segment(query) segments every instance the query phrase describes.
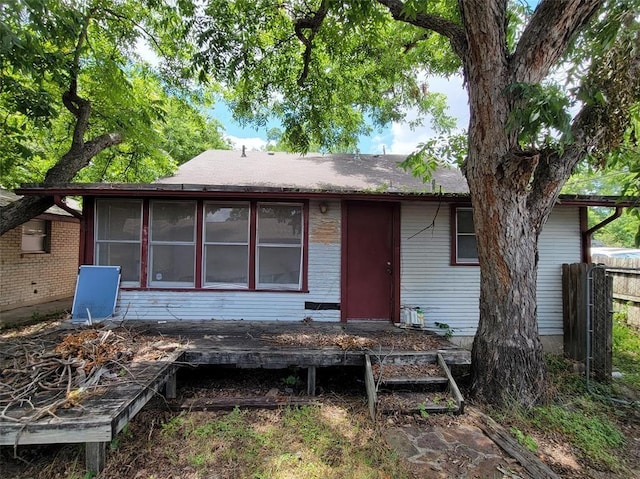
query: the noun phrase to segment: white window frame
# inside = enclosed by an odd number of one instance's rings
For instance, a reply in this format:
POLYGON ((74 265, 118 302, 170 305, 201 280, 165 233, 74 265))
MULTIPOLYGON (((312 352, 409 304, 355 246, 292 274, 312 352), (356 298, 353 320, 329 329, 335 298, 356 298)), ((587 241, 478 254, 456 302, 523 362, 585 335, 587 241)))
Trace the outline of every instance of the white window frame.
MULTIPOLYGON (((137 244, 139 249, 139 262, 137 266, 138 274, 138 281, 120 281, 121 287, 139 287, 141 284, 142 242, 143 212, 143 201, 134 199, 100 199, 96 199, 95 206, 94 230, 95 234, 94 245, 94 265, 103 265, 99 261, 100 244, 137 244), (103 239, 99 238, 99 223, 98 207, 100 203, 114 204, 119 203, 126 203, 136 202, 139 206, 140 218, 140 227, 138 231, 138 236, 137 240, 123 240, 119 239, 115 240, 103 239)), ((107 266, 119 266, 123 269, 124 265, 115 265, 108 263, 107 266)))
POLYGON ((478 257, 464 257, 460 256, 459 240, 461 236, 468 237, 472 237, 476 240, 476 236, 475 231, 470 233, 466 232, 458 232, 459 220, 458 213, 461 211, 469 211, 473 213, 473 207, 455 207, 455 246, 456 250, 455 255, 455 263, 461 265, 478 265, 479 261, 478 257))
POLYGON ((22 225, 21 244, 21 253, 26 254, 46 254, 51 252, 51 223, 49 220, 39 219, 31 219, 22 225), (31 244, 36 242, 38 243, 38 248, 31 244))
POLYGON ((249 289, 250 277, 251 243, 251 232, 252 208, 250 202, 225 202, 205 201, 203 205, 202 220, 202 253, 201 257, 202 269, 202 278, 201 280, 203 288, 238 289, 249 289), (207 272, 207 247, 212 245, 225 246, 246 246, 247 262, 247 279, 246 283, 206 282, 207 272), (213 206, 225 208, 246 208, 248 212, 247 223, 247 234, 245 242, 207 241, 206 230, 206 223, 207 206, 213 206))
POLYGON ((151 200, 149 206, 149 223, 147 272, 148 276, 147 283, 149 287, 158 288, 195 288, 197 252, 197 226, 198 222, 197 213, 197 202, 194 200, 151 200), (189 242, 185 241, 159 241, 153 239, 153 208, 159 203, 168 203, 172 204, 185 203, 192 204, 194 217, 193 226, 193 240, 189 242), (191 282, 157 280, 153 277, 153 273, 155 246, 191 246, 193 250, 193 281, 191 282))
POLYGON ((255 285, 256 289, 279 290, 302 290, 303 277, 305 273, 303 270, 304 263, 305 225, 305 217, 304 219, 305 209, 303 203, 265 202, 256 202, 256 224, 255 259, 255 285), (260 243, 260 208, 263 206, 267 207, 272 206, 280 206, 299 207, 301 212, 300 223, 301 232, 299 244, 285 243, 260 243), (260 283, 260 253, 263 248, 294 248, 299 249, 300 253, 299 264, 299 274, 297 283, 260 283))

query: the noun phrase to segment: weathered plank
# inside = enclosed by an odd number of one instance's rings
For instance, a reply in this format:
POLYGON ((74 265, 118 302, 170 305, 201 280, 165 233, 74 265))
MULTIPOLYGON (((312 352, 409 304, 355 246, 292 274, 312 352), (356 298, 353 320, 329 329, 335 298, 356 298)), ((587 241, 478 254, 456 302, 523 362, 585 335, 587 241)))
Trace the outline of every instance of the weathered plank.
POLYGON ((426 386, 435 385, 446 385, 449 381, 447 377, 436 377, 432 376, 416 377, 398 376, 380 379, 380 385, 390 386, 399 385, 422 385, 426 386))
POLYGON ((448 380, 450 390, 453 395, 457 405, 457 413, 462 414, 464 411, 464 399, 449 369, 447 364, 442 355, 438 354, 438 363, 444 372, 448 380))
POLYGON ((478 410, 474 408, 469 408, 468 413, 478 418, 479 426, 487 436, 512 457, 518 461, 534 479, 561 479, 550 468, 533 454, 521 447, 517 441, 503 428, 491 418, 478 410))
POLYGON ((309 366, 307 369, 307 395, 311 396, 315 396, 316 386, 316 366, 309 366))
POLYGON ((377 388, 374 380, 370 356, 367 354, 365 357, 365 385, 367 394, 369 411, 372 419, 375 420, 377 397, 377 388))
POLYGON ((87 442, 85 445, 85 466, 88 472, 96 474, 100 473, 104 468, 106 461, 106 450, 107 442, 87 442))
POLYGON ((311 397, 288 396, 284 397, 256 396, 254 397, 233 397, 211 398, 196 398, 185 401, 176 408, 181 410, 196 411, 231 410, 237 407, 246 408, 262 408, 271 409, 289 406, 321 405, 316 399, 311 397))
POLYGON ((177 374, 173 372, 167 379, 165 386, 165 397, 168 399, 175 399, 177 395, 177 374))
MULTIPOLYGON (((314 366, 318 367, 339 366, 364 366, 364 357, 367 351, 331 349, 299 349, 294 351, 284 350, 252 349, 203 349, 186 351, 182 361, 197 365, 234 365, 240 368, 259 368, 274 369, 287 368, 292 366, 305 367, 314 366)), ((385 358, 385 363, 398 365, 405 364, 432 364, 436 362, 437 354, 441 354, 448 364, 470 365, 470 351, 459 349, 437 351, 401 351, 383 350, 375 352, 376 356, 385 358)))
POLYGON ((579 361, 584 361, 586 357, 586 320, 587 304, 586 291, 587 271, 588 265, 584 263, 578 263, 574 264, 563 264, 562 268, 563 320, 563 329, 564 353, 571 359, 579 361))
POLYGON ((79 419, 59 420, 47 420, 25 425, 15 423, 0 422, 0 445, 24 445, 91 442, 111 441, 112 437, 111 423, 103 418, 92 418, 88 420, 79 419))

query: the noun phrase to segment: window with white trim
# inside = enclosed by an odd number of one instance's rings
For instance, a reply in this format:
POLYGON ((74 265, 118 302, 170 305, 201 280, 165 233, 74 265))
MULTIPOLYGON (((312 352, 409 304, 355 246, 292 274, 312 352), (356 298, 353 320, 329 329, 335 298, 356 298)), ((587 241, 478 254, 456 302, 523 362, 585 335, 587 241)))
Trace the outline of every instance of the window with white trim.
POLYGON ((21 249, 21 253, 50 253, 50 244, 51 226, 50 221, 39 219, 32 219, 23 224, 22 228, 21 249))
POLYGON ((149 270, 148 285, 158 287, 195 287, 196 222, 196 201, 157 201, 151 201, 149 223, 149 270))
POLYGON ((473 209, 470 207, 455 207, 455 240, 454 242, 455 252, 454 256, 456 264, 478 264, 478 255, 476 237, 473 218, 473 209))
POLYGON ((229 204, 211 203, 204 203, 203 250, 203 286, 208 287, 235 288, 247 288, 249 284, 249 267, 250 203, 229 204))
POLYGON ((299 291, 306 287, 305 254, 306 237, 305 204, 284 202, 181 200, 155 199, 150 200, 108 199, 97 199, 95 209, 94 264, 122 266, 122 285, 126 287, 235 289, 240 290, 288 290, 299 291))
POLYGON ((275 204, 259 203, 257 214, 256 267, 256 283, 258 288, 287 288, 300 289, 302 280, 302 259, 303 235, 302 206, 289 204, 275 204))
POLYGON ((116 200, 97 200, 96 205, 95 239, 95 256, 94 261, 96 265, 121 266, 121 284, 125 286, 140 286, 141 252, 142 200, 116 200))

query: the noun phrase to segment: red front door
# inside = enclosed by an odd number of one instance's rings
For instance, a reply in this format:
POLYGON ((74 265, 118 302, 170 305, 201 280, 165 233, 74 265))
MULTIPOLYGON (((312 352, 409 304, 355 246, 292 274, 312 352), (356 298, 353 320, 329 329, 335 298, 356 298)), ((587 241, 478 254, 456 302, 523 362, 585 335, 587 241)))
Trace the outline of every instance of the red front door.
POLYGON ((345 236, 343 256, 343 286, 342 290, 343 320, 392 320, 394 317, 396 293, 395 283, 397 276, 394 244, 396 240, 396 205, 391 203, 373 202, 347 202, 346 207, 345 236))

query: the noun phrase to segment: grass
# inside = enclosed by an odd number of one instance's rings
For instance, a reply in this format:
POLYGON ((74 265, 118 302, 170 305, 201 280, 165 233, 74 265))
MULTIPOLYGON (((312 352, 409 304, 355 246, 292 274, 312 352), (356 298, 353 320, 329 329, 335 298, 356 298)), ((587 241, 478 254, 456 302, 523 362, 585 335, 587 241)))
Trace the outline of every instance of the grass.
POLYGON ((620 381, 627 386, 640 391, 640 334, 626 326, 624 315, 619 313, 614 315, 613 334, 613 359, 614 367, 618 369, 623 374, 620 381))
POLYGON ((622 378, 609 384, 603 384, 592 381, 590 386, 597 394, 593 395, 587 392, 584 375, 575 372, 573 363, 557 355, 547 355, 546 360, 549 373, 549 397, 553 398, 549 403, 528 409, 515 405, 491 413, 495 418, 510 425, 510 430, 522 445, 532 450, 537 438, 552 438, 552 442, 570 445, 580 461, 596 469, 625 474, 625 450, 626 440, 619 424, 619 418, 625 414, 624 406, 612 404, 608 399, 622 390, 640 391, 640 334, 625 325, 624 318, 616 317, 613 330, 613 366, 623 373, 622 378))
POLYGON ((357 419, 350 411, 337 406, 324 405, 296 408, 287 408, 276 411, 253 411, 236 409, 227 413, 190 413, 174 417, 163 425, 159 439, 165 446, 165 458, 175 466, 194 469, 197 477, 209 477, 214 470, 222 477, 264 478, 281 479, 296 477, 345 479, 404 478, 407 474, 394 451, 382 446, 371 425, 365 422, 366 418, 357 419), (175 444, 179 444, 183 454, 176 455, 175 444))

